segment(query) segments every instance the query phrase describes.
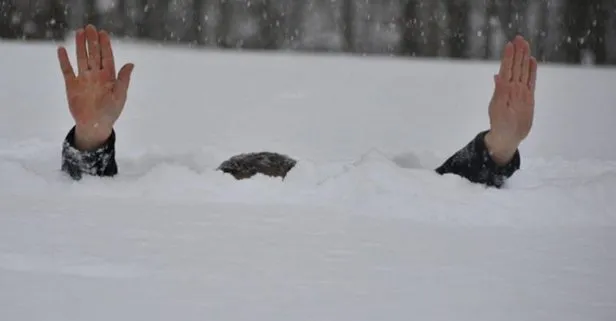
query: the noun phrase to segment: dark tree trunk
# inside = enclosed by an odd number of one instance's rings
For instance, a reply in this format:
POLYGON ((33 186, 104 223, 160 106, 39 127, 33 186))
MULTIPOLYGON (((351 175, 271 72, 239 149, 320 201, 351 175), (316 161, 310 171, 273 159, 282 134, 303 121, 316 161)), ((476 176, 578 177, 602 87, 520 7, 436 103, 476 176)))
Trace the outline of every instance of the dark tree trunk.
POLYGON ((503 31, 508 39, 512 39, 511 25, 512 27, 512 19, 511 21, 513 6, 511 2, 513 0, 495 0, 493 6, 503 31))
POLYGON ((589 20, 589 30, 591 38, 592 50, 595 57, 595 63, 599 65, 603 65, 607 63, 606 36, 606 25, 609 13, 605 1, 596 0, 591 2, 592 3, 589 20))
POLYGON ((438 20, 441 20, 440 9, 440 1, 433 0, 431 1, 424 1, 421 16, 422 17, 420 26, 423 26, 423 32, 422 41, 424 45, 420 47, 423 56, 430 57, 437 57, 439 54, 439 50, 441 43, 440 35, 442 31, 440 28, 438 20))
POLYGON ((467 41, 468 21, 469 5, 466 0, 450 0, 447 4, 449 19, 448 21, 449 37, 448 41, 450 46, 450 56, 454 58, 468 58, 467 51, 467 41))
POLYGON ((136 33, 137 37, 142 39, 148 37, 148 32, 146 22, 148 19, 148 14, 152 15, 149 11, 151 10, 150 5, 151 0, 137 0, 137 7, 139 8, 141 20, 140 18, 136 23, 137 28, 136 33))
POLYGON ((14 5, 11 0, 0 0, 0 38, 4 38, 13 39, 17 38, 21 32, 21 28, 20 24, 14 23, 13 18, 14 14, 16 13, 16 9, 14 5))
POLYGON ((287 28, 288 28, 285 32, 286 35, 285 38, 288 39, 289 43, 292 48, 296 48, 301 47, 303 36, 303 32, 304 14, 307 1, 298 1, 290 0, 291 2, 289 10, 290 10, 289 19, 287 24, 287 28))
POLYGON ((487 0, 485 6, 486 4, 485 13, 485 21, 484 28, 485 42, 484 55, 483 59, 490 59, 492 55, 492 38, 493 32, 492 27, 490 22, 492 17, 496 14, 496 5, 494 0, 487 0))
POLYGON ((258 13, 260 16, 260 31, 259 35, 262 49, 278 49, 280 46, 278 39, 278 35, 282 24, 281 22, 282 18, 279 13, 272 0, 262 0, 258 13))
POLYGON ((56 0, 51 3, 50 9, 50 13, 49 17, 45 22, 45 26, 50 32, 51 39, 56 40, 64 40, 66 31, 68 28, 68 22, 66 6, 63 0, 56 0))
POLYGON ((538 34, 536 38, 537 43, 536 46, 537 50, 536 57, 539 61, 545 61, 546 57, 545 51, 546 41, 548 30, 549 8, 548 6, 549 0, 542 0, 540 6, 540 13, 539 30, 538 34))
POLYGON ((342 17, 344 29, 343 30, 345 42, 344 47, 345 52, 354 52, 356 48, 355 47, 354 29, 355 27, 355 15, 354 13, 356 9, 354 2, 354 0, 343 0, 342 17))
MULTIPOLYGON (((587 7, 587 3, 577 0, 567 0, 565 6, 565 19, 564 21, 566 29, 562 45, 565 49, 566 58, 565 59, 567 63, 579 64, 581 61, 581 50, 585 47, 588 40, 584 32, 587 21, 588 12, 587 7)), ((589 2, 593 0, 585 0, 589 2)))
POLYGON ((418 10, 419 12, 418 3, 414 0, 408 0, 404 7, 403 24, 403 32, 401 48, 403 53, 410 56, 415 56, 419 54, 419 45, 418 40, 420 32, 419 27, 418 10))
MULTIPOLYGON (((526 10, 528 6, 528 0, 497 0, 495 9, 498 13, 499 20, 507 39, 512 39, 517 35, 522 35, 526 37, 530 36, 526 26, 526 10)), ((535 2, 539 0, 531 0, 535 2)))
POLYGON ((228 48, 232 47, 228 42, 227 38, 233 22, 233 6, 230 2, 230 0, 220 0, 220 21, 217 32, 217 46, 224 48, 228 48))
POLYGON ((166 40, 167 36, 167 32, 165 26, 165 18, 168 10, 169 0, 145 0, 144 18, 142 22, 141 33, 145 38, 162 41, 166 40))
POLYGON ((205 45, 205 40, 203 36, 204 32, 204 18, 206 3, 207 0, 193 0, 191 26, 190 30, 187 34, 186 40, 192 43, 200 45, 205 45))
POLYGON ((115 30, 116 34, 121 35, 119 36, 124 36, 128 34, 128 26, 131 22, 127 15, 128 9, 128 4, 126 0, 117 0, 117 7, 114 13, 116 23, 115 30))
POLYGON ((96 9, 96 0, 86 0, 85 3, 84 17, 83 21, 87 24, 92 24, 98 27, 99 26, 100 16, 96 9))

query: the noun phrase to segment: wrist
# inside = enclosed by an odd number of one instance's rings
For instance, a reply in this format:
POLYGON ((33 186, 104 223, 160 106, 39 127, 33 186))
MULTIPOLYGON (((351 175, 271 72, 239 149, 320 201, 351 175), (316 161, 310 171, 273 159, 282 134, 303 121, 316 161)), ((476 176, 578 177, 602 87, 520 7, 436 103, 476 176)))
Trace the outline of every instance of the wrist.
POLYGON ((90 151, 98 148, 102 146, 108 140, 111 135, 113 130, 107 126, 93 125, 83 125, 77 124, 75 127, 75 147, 80 150, 90 151))
POLYGON ((484 142, 492 160, 499 165, 506 165, 511 161, 515 154, 519 146, 519 142, 509 139, 504 138, 496 133, 490 130, 484 137, 484 142))

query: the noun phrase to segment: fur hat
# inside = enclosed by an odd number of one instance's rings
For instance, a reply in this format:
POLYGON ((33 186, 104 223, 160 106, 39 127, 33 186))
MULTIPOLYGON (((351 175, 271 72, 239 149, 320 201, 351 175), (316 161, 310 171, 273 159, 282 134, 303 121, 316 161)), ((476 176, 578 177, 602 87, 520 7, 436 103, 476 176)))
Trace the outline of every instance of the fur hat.
POLYGON ((260 152, 256 153, 247 153, 234 156, 222 163, 217 169, 230 174, 238 180, 250 178, 256 174, 259 173, 272 177, 280 177, 284 180, 287 174, 295 165, 296 161, 288 156, 271 152, 260 152))

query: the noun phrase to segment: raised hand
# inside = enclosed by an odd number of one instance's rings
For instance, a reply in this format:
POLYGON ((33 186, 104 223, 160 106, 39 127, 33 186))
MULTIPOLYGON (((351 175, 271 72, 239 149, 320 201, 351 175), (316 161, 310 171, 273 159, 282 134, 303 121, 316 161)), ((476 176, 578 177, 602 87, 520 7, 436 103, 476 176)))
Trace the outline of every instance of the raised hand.
POLYGON ((494 76, 495 88, 489 107, 490 131, 485 137, 486 144, 494 159, 498 163, 505 164, 512 158, 520 143, 526 138, 530 131, 533 123, 535 100, 535 90, 537 67, 537 60, 531 56, 529 44, 523 37, 517 36, 513 41, 506 44, 502 58, 499 73, 494 76))
POLYGON ((69 109, 75 122, 75 143, 77 148, 83 150, 95 149, 102 144, 110 137, 115 123, 122 111, 126 102, 131 73, 134 67, 132 63, 124 65, 116 76, 115 64, 109 35, 104 31, 98 31, 93 25, 89 25, 84 29, 77 30, 75 39, 78 73, 76 76, 64 47, 59 47, 57 52, 60 65, 64 78, 69 109))

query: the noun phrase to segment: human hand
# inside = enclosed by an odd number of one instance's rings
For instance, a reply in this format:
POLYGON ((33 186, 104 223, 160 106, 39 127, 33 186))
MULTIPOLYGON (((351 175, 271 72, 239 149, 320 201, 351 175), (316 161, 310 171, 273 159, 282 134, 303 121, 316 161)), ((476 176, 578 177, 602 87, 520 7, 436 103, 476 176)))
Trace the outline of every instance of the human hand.
POLYGON ((502 58, 499 73, 494 76, 495 88, 489 107, 490 130, 485 137, 485 142, 495 162, 502 164, 508 163, 515 153, 519 145, 528 135, 532 126, 534 115, 537 62, 535 58, 531 56, 529 44, 523 37, 517 36, 513 41, 506 44, 502 58))
POLYGON ((104 31, 98 31, 93 25, 89 25, 84 29, 77 30, 75 37, 78 75, 75 75, 65 47, 59 47, 57 52, 60 65, 64 78, 67 98, 70 112, 75 122, 75 143, 77 148, 83 150, 90 150, 95 149, 106 141, 112 133, 114 124, 119 117, 125 105, 131 74, 135 65, 131 63, 123 65, 116 78, 115 64, 109 35, 104 31))

